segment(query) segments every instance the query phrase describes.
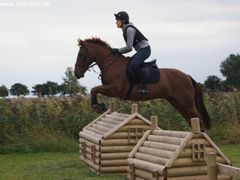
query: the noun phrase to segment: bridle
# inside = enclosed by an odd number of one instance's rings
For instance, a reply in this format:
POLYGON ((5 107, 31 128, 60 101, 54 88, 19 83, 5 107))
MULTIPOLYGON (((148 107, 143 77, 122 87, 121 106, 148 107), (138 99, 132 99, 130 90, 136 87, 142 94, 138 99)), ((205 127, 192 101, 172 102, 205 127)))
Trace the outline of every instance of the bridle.
MULTIPOLYGON (((88 56, 93 59, 92 57, 88 52, 88 48, 82 45, 80 48, 84 48, 86 51, 86 53, 85 53, 83 58, 79 60, 82 61, 82 64, 86 64, 84 62, 88 56)), ((96 63, 92 63, 89 67, 85 68, 84 67, 82 68, 87 70, 85 71, 89 70, 90 72, 90 68, 91 68, 96 65, 96 63)), ((75 65, 79 67, 80 66, 76 63, 75 65)), ((78 54, 79 56, 79 53, 78 54)))
MULTIPOLYGON (((88 68, 84 68, 83 66, 84 71, 86 69, 86 71, 90 71, 91 73, 91 69, 94 73, 98 74, 98 79, 101 79, 102 74, 105 72, 106 72, 113 62, 114 61, 108 61, 110 62, 107 67, 103 70, 102 69, 101 73, 96 72, 93 68, 96 64, 97 66, 97 64, 98 63, 94 62, 87 67, 88 68)), ((94 59, 89 53, 89 51, 87 47, 83 45, 80 47, 83 48, 86 50, 86 53, 85 53, 83 58, 79 60, 83 62, 82 63, 83 65, 87 57, 92 58, 90 59, 94 59)), ((103 59, 107 59, 111 54, 112 56, 112 53, 110 53, 103 59)), ((76 63, 75 65, 79 67, 80 66, 76 63)))

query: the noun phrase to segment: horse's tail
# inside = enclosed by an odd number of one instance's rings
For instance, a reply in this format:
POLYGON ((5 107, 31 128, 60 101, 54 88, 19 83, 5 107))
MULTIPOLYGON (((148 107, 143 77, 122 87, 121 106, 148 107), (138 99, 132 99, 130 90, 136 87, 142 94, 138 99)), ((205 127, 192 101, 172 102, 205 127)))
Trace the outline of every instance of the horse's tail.
POLYGON ((195 90, 195 104, 199 113, 200 113, 203 119, 203 122, 206 128, 209 129, 211 128, 211 121, 207 110, 204 104, 203 93, 202 89, 194 79, 190 76, 188 77, 190 77, 195 90))

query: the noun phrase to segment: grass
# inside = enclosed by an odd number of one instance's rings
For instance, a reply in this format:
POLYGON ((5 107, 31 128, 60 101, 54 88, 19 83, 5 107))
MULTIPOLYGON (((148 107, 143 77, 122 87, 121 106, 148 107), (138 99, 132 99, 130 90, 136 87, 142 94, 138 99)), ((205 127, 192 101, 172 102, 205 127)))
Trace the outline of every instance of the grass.
POLYGON ((221 145, 220 147, 221 149, 225 154, 231 161, 233 165, 239 167, 240 169, 240 144, 224 144, 226 145, 221 145))
POLYGON ((113 179, 116 180, 120 180, 124 179, 124 176, 118 175, 113 175, 99 176, 94 172, 85 166, 79 159, 79 153, 33 153, 31 154, 16 154, 0 155, 0 180, 37 180, 41 179, 45 180, 50 179, 50 180, 54 179, 59 180, 73 180, 77 179, 92 180, 109 180, 113 179))
MULTIPOLYGON (((96 173, 91 170, 82 163, 79 159, 79 154, 75 152, 73 153, 70 152, 66 153, 43 153, 21 154, 14 154, 0 155, 0 180, 39 180, 43 179, 58 180, 73 180, 77 179, 90 180, 123 180, 126 178, 122 175, 108 175, 100 176, 96 173)), ((226 155, 232 162, 234 166, 240 167, 240 155, 239 151, 240 147, 240 144, 236 145, 221 145, 220 147, 226 155)))

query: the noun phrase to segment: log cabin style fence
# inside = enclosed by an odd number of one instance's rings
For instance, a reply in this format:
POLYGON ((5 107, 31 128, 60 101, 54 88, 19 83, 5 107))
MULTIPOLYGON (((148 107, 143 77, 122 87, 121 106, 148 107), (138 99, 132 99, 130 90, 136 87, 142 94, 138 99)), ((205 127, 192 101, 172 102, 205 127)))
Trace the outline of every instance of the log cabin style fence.
POLYGON ((89 124, 79 133, 80 139, 80 159, 88 166, 100 174, 109 173, 122 173, 126 174, 128 180, 217 180, 234 180, 240 178, 240 168, 232 167, 230 161, 206 133, 200 131, 199 118, 192 118, 191 121, 192 128, 191 132, 162 130, 158 125, 158 117, 152 116, 150 121, 146 119, 138 113, 138 108, 137 104, 132 104, 131 114, 123 114, 115 111, 112 102, 108 110, 89 124))

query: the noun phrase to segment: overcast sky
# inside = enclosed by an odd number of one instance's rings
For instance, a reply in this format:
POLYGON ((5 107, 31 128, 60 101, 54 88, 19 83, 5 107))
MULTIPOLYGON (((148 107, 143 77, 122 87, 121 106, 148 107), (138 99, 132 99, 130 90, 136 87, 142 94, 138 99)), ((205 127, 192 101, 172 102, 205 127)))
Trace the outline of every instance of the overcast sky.
MULTIPOLYGON (((210 75, 216 75, 222 78, 221 74, 219 70, 221 61, 225 60, 231 53, 235 54, 240 52, 240 0, 234 0, 134 0, 80 0, 76 1, 58 0, 38 0, 32 1, 24 0, 0 0, 0 85, 5 85, 9 88, 15 83, 19 82, 26 85, 30 88, 36 84, 45 83, 47 80, 62 83, 62 78, 67 67, 74 67, 78 51, 77 38, 85 39, 92 37, 99 37, 107 42, 113 47, 121 47, 125 45, 122 35, 121 29, 116 28, 115 20, 113 14, 119 11, 124 10, 129 13, 130 19, 143 33, 149 40, 152 50, 152 54, 149 59, 157 58, 157 63, 160 68, 177 68, 189 74, 196 80, 202 83, 210 75)), ((101 83, 93 72, 87 72, 84 78, 80 80, 81 84, 88 87, 89 89, 101 83)))

